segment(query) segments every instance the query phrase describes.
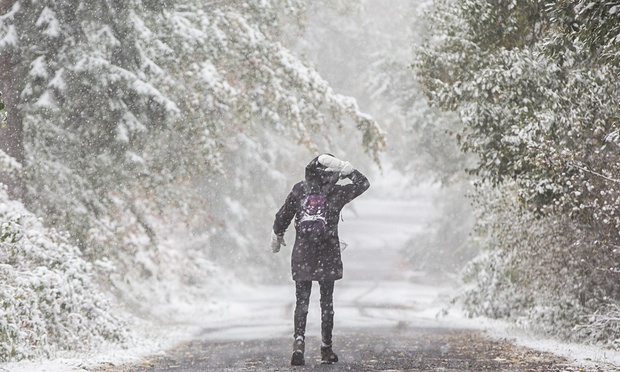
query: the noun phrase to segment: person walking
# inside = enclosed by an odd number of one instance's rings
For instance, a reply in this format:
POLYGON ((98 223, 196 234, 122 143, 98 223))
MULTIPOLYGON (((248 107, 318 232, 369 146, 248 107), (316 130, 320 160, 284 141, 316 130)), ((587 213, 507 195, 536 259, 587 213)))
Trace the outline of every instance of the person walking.
POLYGON ((295 282, 296 303, 294 314, 294 333, 293 350, 291 365, 305 365, 305 334, 310 295, 313 281, 318 281, 320 289, 321 327, 322 342, 321 347, 321 357, 322 363, 330 364, 338 361, 338 357, 334 352, 332 346, 332 332, 334 324, 333 295, 335 281, 343 278, 343 268, 338 230, 338 225, 341 211, 345 205, 366 191, 370 185, 368 179, 348 162, 339 159, 330 154, 322 154, 312 160, 305 168, 305 180, 294 185, 281 208, 276 212, 271 241, 272 253, 279 253, 281 246, 286 246, 283 235, 295 217, 296 235, 291 257, 291 265, 292 277, 295 282), (347 184, 337 184, 339 180, 348 178, 351 182, 347 184))

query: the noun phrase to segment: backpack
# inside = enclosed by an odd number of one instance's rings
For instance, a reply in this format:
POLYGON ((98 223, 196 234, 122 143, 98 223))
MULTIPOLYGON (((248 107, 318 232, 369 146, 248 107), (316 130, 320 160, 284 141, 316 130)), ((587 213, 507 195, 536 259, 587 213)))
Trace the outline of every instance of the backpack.
POLYGON ((301 216, 299 224, 299 231, 301 237, 313 240, 319 240, 324 239, 327 234, 327 220, 326 222, 327 207, 326 196, 320 193, 310 191, 306 187, 306 194, 303 201, 302 206, 301 216))

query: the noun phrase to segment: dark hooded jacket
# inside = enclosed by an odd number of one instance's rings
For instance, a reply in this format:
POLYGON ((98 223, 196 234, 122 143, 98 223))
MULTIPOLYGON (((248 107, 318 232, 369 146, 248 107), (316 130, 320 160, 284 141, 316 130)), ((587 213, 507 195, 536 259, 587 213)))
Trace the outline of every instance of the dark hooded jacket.
POLYGON ((343 278, 343 269, 338 232, 338 224, 342 208, 348 203, 367 190, 370 185, 368 180, 363 174, 356 170, 346 177, 352 182, 343 186, 336 184, 339 178, 339 173, 325 171, 325 166, 319 163, 317 157, 308 164, 305 171, 305 180, 297 183, 287 197, 285 203, 276 214, 273 230, 277 235, 283 235, 295 216, 296 237, 291 258, 292 278, 296 281, 313 281, 336 280, 343 278), (309 190, 319 190, 326 198, 326 209, 327 233, 325 239, 318 242, 307 239, 300 236, 299 225, 304 200, 309 190))

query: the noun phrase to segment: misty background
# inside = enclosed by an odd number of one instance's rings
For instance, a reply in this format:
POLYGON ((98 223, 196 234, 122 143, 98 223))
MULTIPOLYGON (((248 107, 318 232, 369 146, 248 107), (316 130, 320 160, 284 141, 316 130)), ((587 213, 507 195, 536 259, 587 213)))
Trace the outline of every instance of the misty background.
POLYGON ((561 338, 614 346, 617 338, 618 286, 617 174, 618 6, 578 0, 564 3, 461 1, 348 0, 334 1, 272 0, 255 3, 239 1, 44 1, 6 0, 0 3, 0 88, 8 117, 0 130, 1 285, 0 361, 53 355, 54 350, 86 350, 108 343, 121 345, 132 339, 136 322, 168 322, 188 308, 213 301, 235 281, 253 286, 290 282, 288 254, 273 255, 268 247, 274 215, 294 183, 303 178, 305 164, 324 151, 350 162, 370 178, 371 188, 363 198, 403 204, 424 195, 432 212, 422 232, 414 228, 400 254, 426 283, 452 284, 460 288, 452 300, 469 315, 509 319, 561 338))

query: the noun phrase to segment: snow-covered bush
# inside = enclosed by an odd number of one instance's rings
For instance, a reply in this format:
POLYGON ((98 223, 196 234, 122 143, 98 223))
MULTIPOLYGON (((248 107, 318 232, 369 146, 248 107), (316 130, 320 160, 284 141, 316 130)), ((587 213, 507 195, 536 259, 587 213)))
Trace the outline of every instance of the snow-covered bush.
POLYGON ((99 288, 95 280, 93 266, 83 259, 78 248, 70 243, 66 235, 51 229, 45 228, 40 220, 25 209, 21 203, 8 199, 5 189, 0 188, 0 361, 15 360, 33 356, 50 355, 59 350, 87 350, 105 341, 124 341, 129 335, 122 320, 112 314, 109 298, 99 288))
POLYGON ((618 319, 613 315, 619 303, 615 291, 613 268, 608 267, 608 252, 592 242, 594 233, 588 230, 588 226, 578 226, 573 219, 563 216, 540 216, 521 206, 515 184, 505 184, 499 189, 479 188, 476 231, 474 237, 485 253, 470 263, 465 271, 466 290, 460 300, 468 314, 510 319, 543 333, 557 336, 564 339, 603 343, 609 346, 617 346, 618 319))

